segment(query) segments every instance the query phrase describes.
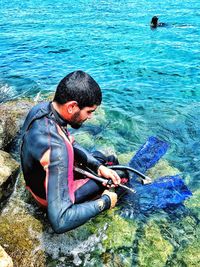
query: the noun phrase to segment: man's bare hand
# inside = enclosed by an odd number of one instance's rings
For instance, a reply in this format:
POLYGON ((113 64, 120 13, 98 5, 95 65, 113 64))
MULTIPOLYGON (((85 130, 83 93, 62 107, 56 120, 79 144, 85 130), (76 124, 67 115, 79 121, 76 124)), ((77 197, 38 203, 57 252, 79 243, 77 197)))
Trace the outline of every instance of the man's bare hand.
POLYGON ((108 168, 103 165, 100 165, 99 169, 98 170, 98 175, 100 176, 108 179, 112 179, 114 185, 118 185, 119 184, 121 180, 119 176, 115 171, 108 168))
POLYGON ((108 195, 110 199, 111 202, 110 209, 114 208, 117 202, 117 194, 115 192, 111 192, 108 190, 104 190, 103 194, 101 195, 108 195))

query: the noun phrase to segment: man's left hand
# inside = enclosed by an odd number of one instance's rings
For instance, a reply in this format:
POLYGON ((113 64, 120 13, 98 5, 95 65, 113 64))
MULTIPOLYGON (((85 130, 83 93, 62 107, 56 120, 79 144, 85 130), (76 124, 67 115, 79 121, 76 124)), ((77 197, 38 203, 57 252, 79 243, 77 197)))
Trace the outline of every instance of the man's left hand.
POLYGON ((121 180, 119 176, 115 171, 108 168, 103 165, 100 165, 99 169, 98 167, 98 175, 105 178, 110 179, 112 179, 114 185, 118 185, 119 184, 121 180))

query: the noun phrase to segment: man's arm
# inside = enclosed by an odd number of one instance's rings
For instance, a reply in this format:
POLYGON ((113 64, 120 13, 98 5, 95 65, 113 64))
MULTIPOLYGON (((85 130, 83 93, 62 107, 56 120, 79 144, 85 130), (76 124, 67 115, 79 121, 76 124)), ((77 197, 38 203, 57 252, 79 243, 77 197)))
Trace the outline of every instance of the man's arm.
POLYGON ((98 171, 99 166, 100 168, 101 163, 95 158, 85 149, 79 144, 75 141, 73 143, 74 155, 75 161, 82 164, 84 166, 86 166, 93 170, 93 171, 97 173, 98 171))
POLYGON ((94 171, 100 176, 104 177, 108 179, 112 179, 113 183, 116 185, 120 183, 120 178, 116 172, 104 166, 95 158, 85 149, 80 145, 76 142, 74 142, 73 145, 75 160, 78 162, 83 164, 83 166, 87 166, 88 167, 94 171))

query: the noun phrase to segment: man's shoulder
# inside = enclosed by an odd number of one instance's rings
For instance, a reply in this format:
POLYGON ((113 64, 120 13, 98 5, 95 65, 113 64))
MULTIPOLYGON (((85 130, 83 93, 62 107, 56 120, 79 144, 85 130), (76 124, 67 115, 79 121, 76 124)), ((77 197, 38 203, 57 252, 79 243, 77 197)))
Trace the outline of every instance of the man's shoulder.
POLYGON ((34 118, 39 118, 44 116, 48 114, 49 114, 50 110, 51 110, 50 107, 50 102, 42 102, 38 104, 33 107, 32 108, 29 112, 27 117, 31 118, 29 119, 34 118))
POLYGON ((24 132, 24 140, 35 147, 38 147, 42 149, 49 146, 50 140, 54 139, 54 142, 57 142, 56 126, 54 122, 47 117, 45 116, 44 116, 37 119, 33 120, 30 126, 26 132, 24 132))
POLYGON ((43 102, 34 106, 29 112, 25 120, 23 127, 23 132, 27 130, 33 122, 39 119, 41 119, 49 114, 51 109, 50 108, 50 102, 43 102))

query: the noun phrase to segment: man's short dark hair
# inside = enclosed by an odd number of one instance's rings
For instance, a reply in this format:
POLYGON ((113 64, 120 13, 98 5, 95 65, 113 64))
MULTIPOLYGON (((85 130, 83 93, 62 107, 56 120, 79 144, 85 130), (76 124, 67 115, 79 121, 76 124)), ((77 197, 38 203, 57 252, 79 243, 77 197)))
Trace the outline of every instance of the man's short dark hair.
POLYGON ((97 83, 91 76, 84 72, 80 70, 79 70, 69 74, 62 79, 58 85, 55 94, 53 102, 54 101, 55 101, 60 104, 63 104, 69 101, 75 101, 77 102, 80 109, 84 108, 85 107, 91 107, 94 105, 100 105, 102 100, 102 95, 101 90, 98 84, 97 83))

